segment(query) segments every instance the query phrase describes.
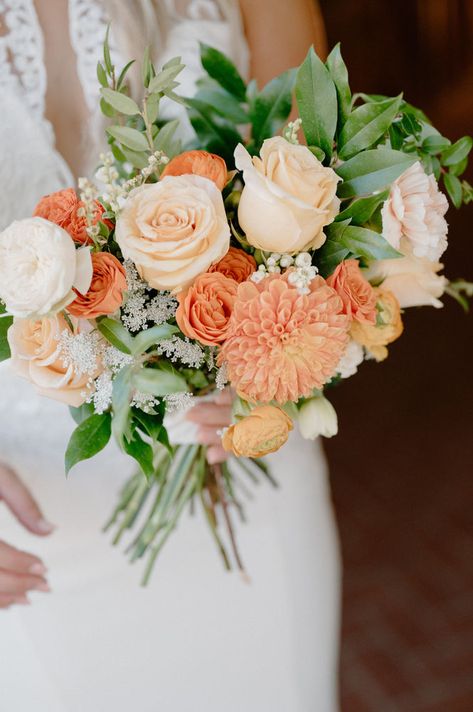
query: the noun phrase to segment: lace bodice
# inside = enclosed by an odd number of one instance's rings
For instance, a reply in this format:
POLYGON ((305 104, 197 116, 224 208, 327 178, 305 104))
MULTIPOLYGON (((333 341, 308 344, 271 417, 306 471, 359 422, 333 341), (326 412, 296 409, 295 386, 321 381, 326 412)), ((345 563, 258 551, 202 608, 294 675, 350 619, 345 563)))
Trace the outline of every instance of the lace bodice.
MULTIPOLYGON (((2 114, 0 128, 0 230, 15 218, 29 216, 40 195, 74 184, 74 179, 64 159, 56 152, 53 127, 45 118, 45 97, 47 84, 43 36, 33 0, 0 0, 0 95, 2 99, 2 114)), ((150 35, 160 39, 154 53, 162 63, 172 56, 180 55, 186 65, 182 83, 182 93, 188 95, 193 92, 196 80, 202 71, 198 51, 198 40, 202 39, 229 53, 244 74, 247 69, 247 50, 240 22, 236 0, 162 0, 143 4, 158 7, 159 12, 150 18, 151 24, 161 17, 165 26, 150 35)), ((98 106, 99 88, 96 76, 97 61, 101 58, 103 41, 109 20, 102 0, 68 0, 69 30, 70 39, 77 61, 77 72, 91 117, 98 106)), ((118 67, 123 65, 121 48, 112 27, 110 36, 112 60, 118 67)), ((97 131, 97 122, 90 121, 87 130, 97 131)), ((96 140, 85 141, 85 146, 97 146, 96 140)), ((133 12, 132 3, 126 2, 127 12, 133 12)), ((128 58, 129 48, 125 47, 122 55, 128 58)), ((118 34, 122 40, 124 35, 122 27, 118 34)), ((91 166, 96 157, 90 156, 91 166)))

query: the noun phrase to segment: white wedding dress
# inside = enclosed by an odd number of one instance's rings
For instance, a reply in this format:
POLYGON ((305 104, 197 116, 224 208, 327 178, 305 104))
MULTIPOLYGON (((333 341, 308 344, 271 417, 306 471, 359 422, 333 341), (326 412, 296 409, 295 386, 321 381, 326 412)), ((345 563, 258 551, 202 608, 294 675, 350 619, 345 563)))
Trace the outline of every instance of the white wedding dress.
MULTIPOLYGON (((239 544, 251 582, 247 583, 236 573, 225 573, 203 519, 186 514, 163 552, 147 589, 139 587, 141 568, 130 566, 122 551, 113 548, 101 530, 123 481, 134 466, 112 445, 98 457, 75 468, 67 481, 63 470, 63 454, 73 423, 63 405, 36 396, 31 386, 13 376, 7 363, 0 364, 0 459, 13 464, 38 499, 47 517, 59 527, 50 538, 35 538, 19 526, 4 506, 0 507, 0 539, 37 554, 47 563, 52 594, 32 593, 33 605, 0 612, 0 711, 6 712, 165 712, 336 712, 340 569, 337 539, 322 447, 293 435, 288 446, 268 459, 280 489, 262 483, 246 506, 248 524, 238 524, 239 544)), ((68 166, 55 150, 52 127, 44 119, 45 68, 42 58, 42 37, 32 0, 0 0, 0 230, 13 219, 28 216, 42 194, 74 184, 68 166)), ((232 3, 194 0, 173 19, 161 57, 181 54, 189 67, 184 90, 189 92, 200 70, 197 37, 230 53, 244 72, 247 61, 246 45, 232 3)), ((98 101, 94 75, 105 27, 101 5, 91 0, 69 0, 71 40, 77 54, 79 75, 90 108, 98 101)))

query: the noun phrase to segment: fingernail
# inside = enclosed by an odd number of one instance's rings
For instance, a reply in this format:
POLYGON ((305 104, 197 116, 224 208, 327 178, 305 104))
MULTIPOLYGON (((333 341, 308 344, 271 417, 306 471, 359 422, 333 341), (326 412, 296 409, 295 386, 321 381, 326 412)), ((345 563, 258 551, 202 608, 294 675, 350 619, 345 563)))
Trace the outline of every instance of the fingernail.
POLYGON ((45 565, 39 562, 35 562, 29 569, 29 573, 41 576, 47 573, 47 569, 45 565))
POLYGON ((30 601, 25 594, 16 598, 15 599, 15 603, 21 605, 30 605, 31 602, 30 601))
POLYGON ((34 590, 37 590, 43 592, 50 592, 51 590, 47 582, 42 581, 37 583, 33 586, 34 590))
POLYGON ((51 523, 44 519, 40 519, 36 524, 37 529, 42 532, 45 533, 51 533, 57 527, 51 523))

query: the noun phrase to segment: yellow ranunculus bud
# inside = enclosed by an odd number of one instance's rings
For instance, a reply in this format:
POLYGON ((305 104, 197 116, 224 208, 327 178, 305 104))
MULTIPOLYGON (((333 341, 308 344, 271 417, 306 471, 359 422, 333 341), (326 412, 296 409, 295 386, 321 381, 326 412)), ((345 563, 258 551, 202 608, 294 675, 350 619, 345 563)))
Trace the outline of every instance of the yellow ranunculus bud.
POLYGON ((352 338, 367 349, 377 361, 382 361, 387 357, 388 353, 386 346, 397 339, 401 334, 403 330, 403 325, 400 313, 400 305, 394 294, 381 288, 376 288, 375 290, 377 301, 378 313, 377 324, 362 323, 354 321, 350 331, 352 338))
POLYGON ((225 450, 232 453, 238 457, 258 458, 278 450, 287 440, 289 432, 293 429, 292 421, 281 408, 270 405, 255 407, 250 414, 228 428, 223 435, 222 443, 225 450))

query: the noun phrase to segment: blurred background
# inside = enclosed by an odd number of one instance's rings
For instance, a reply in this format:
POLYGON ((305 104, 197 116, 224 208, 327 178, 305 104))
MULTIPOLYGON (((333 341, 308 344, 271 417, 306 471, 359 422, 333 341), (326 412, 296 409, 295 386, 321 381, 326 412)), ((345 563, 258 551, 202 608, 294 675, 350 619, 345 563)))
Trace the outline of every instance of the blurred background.
MULTIPOLYGON (((340 435, 325 444, 331 464, 334 499, 339 521, 345 567, 342 666, 342 712, 469 712, 473 710, 473 315, 465 315, 457 303, 446 297, 443 310, 411 309, 405 316, 406 334, 390 348, 390 357, 381 367, 366 363, 360 373, 329 394, 339 414, 340 435)), ((404 89, 407 100, 422 107, 439 130, 453 140, 473 131, 473 0, 321 0, 331 46, 339 40, 350 71, 352 90, 395 95, 404 89)), ((473 204, 458 212, 450 208, 449 249, 446 256, 446 275, 473 280, 473 204)), ((467 179, 473 181, 471 167, 467 179)))

